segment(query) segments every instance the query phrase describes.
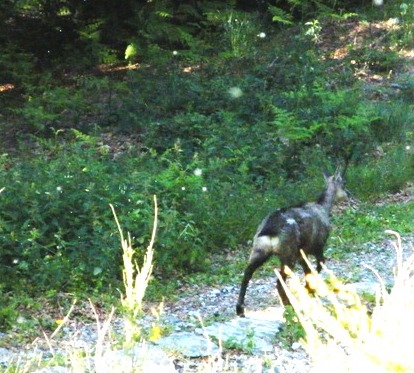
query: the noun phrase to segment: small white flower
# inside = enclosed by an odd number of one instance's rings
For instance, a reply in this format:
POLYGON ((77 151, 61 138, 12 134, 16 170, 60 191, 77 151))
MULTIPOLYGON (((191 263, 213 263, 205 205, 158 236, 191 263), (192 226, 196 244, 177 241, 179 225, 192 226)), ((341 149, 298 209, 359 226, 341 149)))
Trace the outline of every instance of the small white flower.
POLYGON ((13 264, 18 264, 19 262, 19 260, 17 258, 13 260, 13 264))
POLYGON ((56 188, 57 192, 61 193, 63 190, 61 186, 59 186, 56 188))
POLYGON ((398 25, 400 22, 399 18, 397 17, 393 18, 390 18, 387 22, 388 24, 393 25, 398 25))
POLYGON ((243 95, 243 91, 238 87, 231 87, 228 92, 229 92, 230 96, 234 98, 238 98, 242 96, 243 95))
POLYGON ((177 56, 178 55, 178 51, 175 50, 172 52, 173 56, 177 56))
POLYGON ((184 191, 187 189, 185 187, 181 187, 181 190, 184 191))
POLYGON ((194 171, 194 175, 197 176, 201 176, 202 174, 202 169, 198 168, 197 167, 194 171))
POLYGON ((404 148, 408 151, 412 150, 411 149, 411 146, 407 146, 404 148))
POLYGON ((203 186, 205 187, 202 187, 202 191, 205 192, 207 192, 207 187, 203 186))
POLYGON ((266 33, 262 32, 260 32, 257 36, 262 39, 264 39, 266 37, 266 33))

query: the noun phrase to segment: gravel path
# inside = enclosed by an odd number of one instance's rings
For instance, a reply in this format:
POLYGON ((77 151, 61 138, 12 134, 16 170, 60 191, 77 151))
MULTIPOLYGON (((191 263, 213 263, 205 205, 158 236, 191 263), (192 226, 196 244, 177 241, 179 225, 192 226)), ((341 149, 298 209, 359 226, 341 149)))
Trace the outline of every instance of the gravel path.
MULTIPOLYGON (((178 356, 174 357, 177 372, 221 371, 264 372, 307 372, 310 368, 310 360, 305 352, 297 342, 289 348, 284 347, 275 334, 274 350, 264 356, 254 356, 244 351, 238 350, 228 350, 214 357, 193 359, 178 356)), ((200 327, 200 320, 207 324, 213 320, 230 320, 235 318, 235 307, 239 289, 238 285, 230 285, 219 287, 192 285, 190 289, 186 289, 186 295, 174 302, 165 302, 163 320, 172 330, 179 331, 193 332, 200 327)), ((347 254, 347 260, 338 260, 330 258, 330 248, 326 250, 327 261, 325 265, 339 277, 354 284, 361 291, 371 291, 378 283, 377 277, 371 268, 376 269, 386 284, 393 284, 393 269, 396 264, 396 252, 393 243, 393 236, 388 236, 382 243, 368 243, 362 246, 359 252, 347 254)), ((282 318, 283 311, 275 294, 276 276, 270 276, 262 279, 257 277, 252 278, 246 297, 247 317, 250 313, 267 311, 276 313, 282 318)), ((74 321, 68 323, 63 329, 63 337, 56 340, 56 350, 63 349, 68 345, 89 348, 94 345, 97 337, 95 324, 81 326, 74 321)), ((403 239, 404 257, 412 252, 414 237, 407 237, 403 239)), ((5 349, 0 349, 0 362, 5 366, 12 353, 5 349)), ((114 320, 112 326, 115 330, 122 330, 122 320, 114 320)), ((149 325, 154 319, 148 316, 146 321, 149 325)), ((43 345, 42 349, 48 350, 48 345, 43 345)), ((46 356, 51 353, 46 352, 46 356)))

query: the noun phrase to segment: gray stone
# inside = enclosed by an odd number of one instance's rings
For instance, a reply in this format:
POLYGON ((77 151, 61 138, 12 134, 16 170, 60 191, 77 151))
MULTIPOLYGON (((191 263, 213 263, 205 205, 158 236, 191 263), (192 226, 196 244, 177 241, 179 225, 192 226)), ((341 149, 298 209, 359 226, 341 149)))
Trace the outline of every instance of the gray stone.
POLYGON ((232 345, 244 349, 249 350, 254 353, 264 353, 273 351, 274 347, 274 342, 275 336, 279 330, 282 323, 280 316, 277 311, 271 317, 269 313, 265 314, 259 312, 250 314, 243 318, 237 318, 224 323, 215 323, 203 329, 197 329, 197 333, 206 333, 210 336, 222 341, 226 345, 232 345))
POLYGON ((11 360, 13 356, 12 352, 5 348, 1 348, 0 346, 0 364, 6 364, 11 360))
POLYGON ((357 282, 349 284, 347 284, 347 288, 352 291, 360 295, 364 293, 369 293, 367 294, 375 295, 379 292, 381 292, 381 284, 377 281, 370 282, 364 281, 366 282, 357 282))
POLYGON ((302 348, 302 344, 298 342, 294 342, 291 347, 293 351, 294 350, 297 350, 301 348, 302 348))
POLYGON ((103 373, 124 372, 131 372, 156 373, 176 373, 174 365, 172 361, 159 347, 147 344, 140 344, 132 349, 126 350, 107 351, 95 364, 96 370, 103 373))
POLYGON ((210 340, 202 336, 196 335, 190 332, 177 332, 165 337, 164 337, 155 342, 158 345, 164 349, 164 350, 176 352, 180 353, 186 357, 192 358, 210 356, 215 354, 219 352, 219 347, 210 340))
MULTIPOLYGON (((100 358, 88 358, 83 360, 82 364, 86 371, 96 371, 102 373, 127 372, 148 373, 177 373, 173 363, 159 347, 145 344, 141 344, 131 349, 115 350, 109 350, 104 352, 100 358)), ((69 373, 73 371, 66 367, 57 366, 55 367, 46 367, 36 371, 33 373, 69 373)))

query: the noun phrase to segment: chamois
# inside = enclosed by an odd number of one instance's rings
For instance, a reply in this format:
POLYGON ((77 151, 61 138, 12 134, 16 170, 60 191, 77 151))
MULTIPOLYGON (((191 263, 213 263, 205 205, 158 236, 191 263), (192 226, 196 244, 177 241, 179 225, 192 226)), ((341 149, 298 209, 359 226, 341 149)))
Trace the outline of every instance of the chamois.
MULTIPOLYGON (((322 268, 321 264, 325 261, 323 250, 330 232, 330 212, 335 202, 347 198, 341 173, 337 170, 331 177, 324 173, 326 188, 316 202, 311 202, 293 207, 278 209, 267 216, 260 224, 254 237, 252 249, 248 265, 244 273, 236 309, 237 315, 244 317, 244 302, 247 286, 255 270, 262 265, 273 255, 277 256, 281 263, 280 273, 282 278, 286 280, 285 265, 292 269, 298 260, 306 274, 310 273, 310 269, 301 255, 301 249, 306 255, 312 254, 317 259, 317 271, 320 272, 322 268)), ((277 289, 283 304, 288 305, 289 301, 281 283, 277 281, 277 289)))

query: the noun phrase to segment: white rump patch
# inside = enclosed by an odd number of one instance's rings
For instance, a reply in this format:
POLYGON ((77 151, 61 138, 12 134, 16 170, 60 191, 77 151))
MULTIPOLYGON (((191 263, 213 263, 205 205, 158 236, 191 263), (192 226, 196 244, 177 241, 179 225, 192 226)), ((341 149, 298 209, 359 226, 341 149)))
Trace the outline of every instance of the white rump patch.
POLYGON ((275 236, 258 236, 254 241, 254 245, 253 249, 254 251, 259 249, 267 253, 271 252, 276 253, 277 253, 280 245, 280 241, 279 237, 275 236))
POLYGON ((294 225, 298 223, 294 220, 295 219, 290 218, 289 217, 286 221, 289 225, 294 225))

